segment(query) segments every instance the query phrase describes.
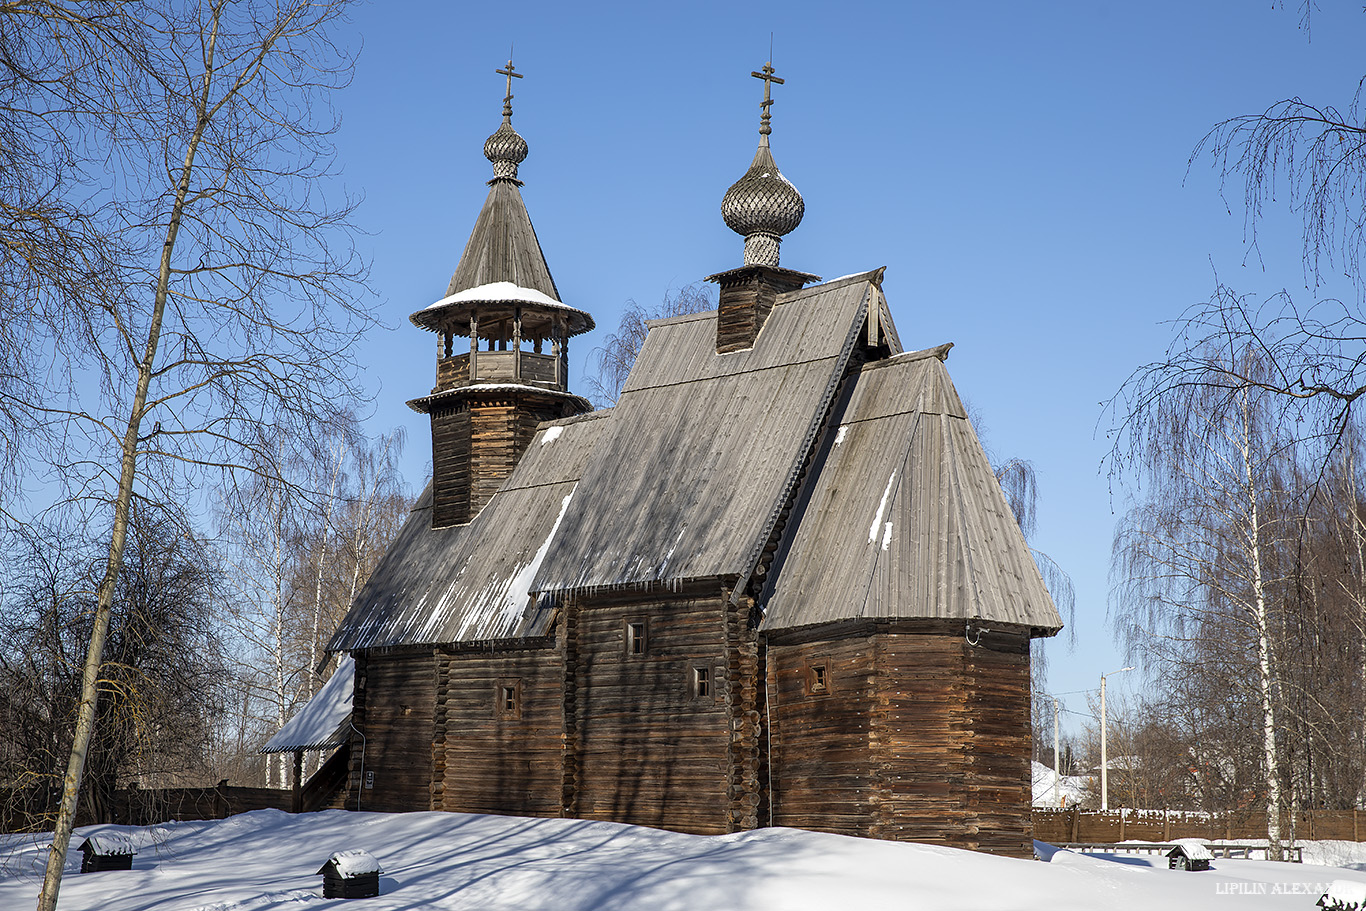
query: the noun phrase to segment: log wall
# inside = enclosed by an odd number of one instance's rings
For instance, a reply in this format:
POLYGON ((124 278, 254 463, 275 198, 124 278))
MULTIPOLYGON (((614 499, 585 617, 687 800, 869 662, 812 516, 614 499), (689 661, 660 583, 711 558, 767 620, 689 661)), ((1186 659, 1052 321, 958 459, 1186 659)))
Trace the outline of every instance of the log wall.
POLYGON ((435 656, 429 648, 398 651, 356 653, 356 683, 353 698, 353 723, 364 735, 363 749, 352 748, 346 806, 355 808, 358 790, 361 810, 392 812, 432 809, 434 718, 437 677, 435 656))
POLYGON ((771 743, 773 824, 852 835, 869 835, 875 804, 876 773, 870 760, 870 724, 875 682, 871 657, 874 642, 868 635, 836 641, 823 640, 786 646, 770 645, 767 651, 768 690, 771 743), (816 667, 825 668, 825 690, 812 692, 816 667))
POLYGON ((565 788, 573 790, 575 815, 583 818, 618 821, 704 834, 723 833, 734 829, 732 809, 743 808, 746 795, 757 791, 757 781, 747 787, 743 778, 756 775, 757 762, 741 754, 757 746, 757 738, 737 732, 742 742, 731 752, 731 693, 739 693, 732 678, 732 656, 728 654, 728 604, 718 582, 710 591, 694 590, 675 594, 606 596, 581 599, 573 605, 572 729, 574 750, 565 788), (644 621, 646 641, 642 654, 628 654, 627 623, 644 621), (710 682, 708 694, 695 694, 695 672, 704 668, 710 682), (729 789, 738 778, 738 791, 729 789))
POLYGON ((965 672, 971 688, 967 713, 969 736, 967 751, 967 797, 975 833, 971 844, 975 849, 1009 856, 1032 857, 1032 775, 1030 761, 1032 746, 1029 640, 1023 636, 983 634, 977 647, 965 644, 965 672))
MULTIPOLYGON (((562 609, 556 637, 478 648, 381 652, 358 656, 355 718, 367 737, 365 768, 374 774, 374 787, 359 794, 364 810, 426 809, 599 819, 712 835, 772 824, 853 835, 932 843, 1018 856, 1031 854, 1028 639, 994 632, 969 643, 961 625, 857 622, 773 638, 762 648, 749 620, 748 598, 733 606, 720 580, 672 592, 600 594, 578 599, 562 609), (643 646, 633 651, 630 624, 642 624, 643 646)), ((356 754, 352 762, 352 802, 361 767, 356 754)))
POLYGON ((974 647, 961 630, 880 623, 853 625, 771 642, 767 654, 769 709, 773 724, 773 824, 855 835, 941 844, 1015 856, 1031 855, 1028 681, 1028 640, 1022 636, 984 635, 974 647))
POLYGON ((467 522, 471 515, 469 504, 471 419, 464 402, 457 407, 444 407, 431 411, 431 422, 433 463, 433 527, 440 528, 467 522))
POLYGON ((718 306, 716 345, 717 354, 752 347, 774 305, 778 295, 801 288, 804 283, 799 274, 759 267, 747 267, 717 276, 720 287, 718 306))
POLYGON ((533 391, 514 391, 506 394, 486 394, 433 408, 431 415, 433 466, 433 527, 443 527, 468 522, 483 507, 512 472, 541 422, 561 418, 573 413, 572 401, 558 396, 539 396, 533 391))
POLYGON ((433 807, 450 811, 550 817, 561 815, 563 724, 562 657, 553 639, 526 641, 523 648, 490 650, 444 650, 438 655, 433 807), (518 707, 510 711, 503 702, 505 688, 513 691, 518 707))

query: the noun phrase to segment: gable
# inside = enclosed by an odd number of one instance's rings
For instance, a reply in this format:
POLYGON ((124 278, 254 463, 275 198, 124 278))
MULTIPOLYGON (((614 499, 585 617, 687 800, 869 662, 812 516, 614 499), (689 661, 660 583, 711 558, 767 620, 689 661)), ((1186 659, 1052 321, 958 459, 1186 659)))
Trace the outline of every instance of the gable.
POLYGON ((1017 523, 948 376, 937 351, 907 354, 866 366, 845 394, 840 423, 824 440, 813 475, 794 509, 795 526, 774 560, 771 588, 765 595, 763 629, 774 630, 840 620, 894 618, 976 620, 1028 627, 1052 635, 1062 624, 1017 523))

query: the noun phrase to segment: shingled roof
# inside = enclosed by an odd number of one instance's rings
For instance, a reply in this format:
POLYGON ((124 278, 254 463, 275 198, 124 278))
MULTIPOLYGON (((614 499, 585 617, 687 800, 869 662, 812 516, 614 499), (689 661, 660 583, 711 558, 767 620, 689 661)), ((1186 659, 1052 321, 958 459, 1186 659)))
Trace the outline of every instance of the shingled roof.
POLYGON ((810 480, 793 510, 794 530, 775 559, 764 601, 763 629, 774 630, 848 619, 952 619, 1030 627, 1036 635, 1053 635, 1063 626, 1022 534, 944 366, 945 348, 906 354, 866 365, 841 397, 839 426, 830 428, 810 480))
POLYGON ((941 360, 947 348, 902 355, 880 287, 881 271, 856 275, 780 296, 751 349, 717 355, 715 311, 655 321, 616 408, 542 425, 511 477, 469 525, 431 529, 429 488, 329 644, 332 650, 547 636, 557 595, 712 578, 748 580, 785 507, 794 504, 763 595, 764 628, 774 630, 858 618, 952 619, 1006 623, 1051 636, 1062 624, 941 360), (871 311, 893 356, 858 368, 850 364, 871 311))
POLYGON ((669 583, 677 580, 748 575, 800 471, 836 393, 868 311, 882 295, 874 281, 881 273, 867 273, 780 296, 751 349, 717 355, 715 311, 654 322, 581 483, 584 495, 574 498, 533 585, 534 591, 563 592, 669 583))
POLYGON ((510 180, 495 179, 449 284, 446 296, 481 286, 503 282, 540 292, 557 302, 560 298, 517 184, 510 180))
POLYGON ((530 583, 573 496, 588 457, 611 412, 603 411, 543 424, 511 476, 470 524, 435 529, 431 527, 432 492, 430 484, 328 644, 329 651, 484 640, 543 635, 549 630, 550 610, 546 600, 529 598, 530 583))

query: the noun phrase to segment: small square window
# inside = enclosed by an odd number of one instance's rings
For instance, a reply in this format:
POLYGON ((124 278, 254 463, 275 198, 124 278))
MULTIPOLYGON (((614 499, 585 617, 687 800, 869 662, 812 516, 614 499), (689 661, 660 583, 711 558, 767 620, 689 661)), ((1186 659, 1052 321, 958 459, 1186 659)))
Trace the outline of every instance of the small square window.
POLYGON ((822 695, 830 693, 828 665, 822 662, 808 665, 806 678, 807 690, 808 695, 822 695))
POLYGON ((521 680, 503 680, 498 683, 495 692, 495 708, 497 717, 516 719, 521 718, 522 703, 521 680))
POLYGON ((647 627, 645 621, 641 620, 626 621, 625 634, 626 652, 630 656, 644 656, 647 652, 647 627))
POLYGON ((694 696, 700 698, 712 695, 712 682, 711 669, 708 667, 702 666, 693 668, 693 686, 694 696))

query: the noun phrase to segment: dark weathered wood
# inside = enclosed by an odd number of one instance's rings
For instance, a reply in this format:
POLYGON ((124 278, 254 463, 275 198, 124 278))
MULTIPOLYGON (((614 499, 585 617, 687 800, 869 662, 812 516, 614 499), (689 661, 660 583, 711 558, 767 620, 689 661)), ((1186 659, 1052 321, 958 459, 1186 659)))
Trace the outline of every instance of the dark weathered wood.
POLYGON ((364 738, 359 749, 353 744, 347 807, 360 809, 391 812, 432 809, 434 723, 436 684, 436 660, 430 648, 360 653, 357 657, 356 685, 353 697, 353 722, 364 738), (380 698, 370 699, 370 693, 378 694, 380 698))
POLYGON ((475 385, 459 397, 432 409, 431 418, 433 441, 433 528, 440 528, 468 522, 486 505, 515 469, 540 424, 585 411, 584 400, 526 387, 483 389, 475 385))
POLYGON ((770 643, 767 657, 770 709, 773 719, 773 800, 775 824, 886 838, 930 842, 1020 856, 1030 853, 1027 682, 1028 668, 1027 639, 1022 635, 971 646, 962 632, 902 632, 893 624, 854 624, 849 638, 807 639, 786 645, 770 643), (811 666, 824 666, 827 691, 813 692, 811 666))
POLYGON ((441 787, 433 806, 445 810, 537 816, 557 816, 561 814, 563 775, 563 725, 562 656, 551 642, 535 649, 443 650, 438 661, 437 736, 434 753, 434 779, 441 787), (521 703, 515 714, 502 711, 500 687, 515 683, 521 703))
POLYGON ((577 598, 570 609, 575 632, 573 691, 575 746, 574 797, 577 816, 657 826, 698 833, 719 833, 746 827, 746 810, 757 803, 756 740, 749 711, 754 697, 729 703, 726 697, 737 689, 730 667, 743 661, 740 650, 753 651, 753 634, 740 626, 720 582, 698 584, 679 592, 621 593, 577 598), (650 617, 645 655, 628 653, 625 624, 638 617, 650 617), (697 666, 710 669, 713 691, 702 698, 694 693, 691 671, 697 666), (732 723, 739 721, 740 743, 732 744, 732 723), (740 790, 732 797, 728 792, 733 777, 740 790))
POLYGON ((778 295, 799 289, 815 277, 810 275, 789 270, 760 266, 750 266, 711 277, 720 285, 718 313, 716 325, 716 353, 725 353, 752 347, 776 301, 778 295))

